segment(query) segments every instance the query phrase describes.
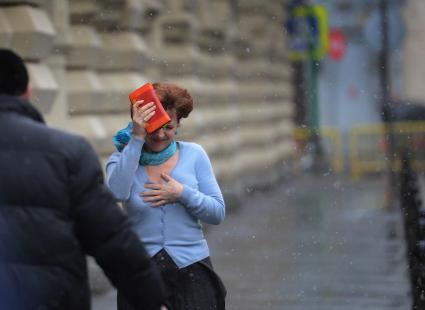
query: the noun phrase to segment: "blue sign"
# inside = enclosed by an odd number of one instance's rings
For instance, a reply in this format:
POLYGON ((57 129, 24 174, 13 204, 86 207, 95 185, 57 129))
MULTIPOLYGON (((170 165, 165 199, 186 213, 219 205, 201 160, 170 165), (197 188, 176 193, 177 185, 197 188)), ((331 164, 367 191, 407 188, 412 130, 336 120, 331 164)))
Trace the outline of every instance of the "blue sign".
POLYGON ((289 58, 293 60, 301 60, 310 57, 317 60, 323 58, 326 53, 329 44, 328 41, 328 23, 327 12, 324 6, 318 5, 311 6, 300 6, 294 9, 292 16, 287 22, 286 27, 289 37, 288 47, 289 49, 289 58))

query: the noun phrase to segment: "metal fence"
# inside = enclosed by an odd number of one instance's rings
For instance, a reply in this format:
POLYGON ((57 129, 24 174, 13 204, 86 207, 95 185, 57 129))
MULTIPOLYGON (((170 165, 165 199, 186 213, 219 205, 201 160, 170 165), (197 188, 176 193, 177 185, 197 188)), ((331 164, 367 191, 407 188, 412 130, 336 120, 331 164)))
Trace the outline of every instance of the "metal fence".
POLYGON ((396 172, 401 171, 401 163, 400 154, 406 149, 412 161, 412 166, 417 171, 425 170, 425 122, 398 122, 391 125, 390 131, 393 136, 394 145, 393 154, 388 155, 388 151, 389 145, 385 128, 383 124, 368 124, 355 126, 350 133, 350 162, 351 174, 355 179, 367 174, 382 172, 389 168, 396 172))
MULTIPOLYGON (((342 172, 344 163, 343 159, 342 142, 341 134, 338 128, 332 127, 323 127, 320 131, 320 140, 324 153, 324 155, 328 162, 332 170, 337 173, 342 172)), ((296 127, 294 133, 294 137, 296 148, 294 164, 295 168, 295 171, 299 172, 300 170, 302 157, 306 152, 312 133, 310 129, 306 127, 296 127)))
MULTIPOLYGON (((425 171, 425 121, 412 121, 410 122, 402 122, 392 123, 391 128, 394 144, 394 154, 389 155, 388 150, 389 146, 386 129, 384 125, 380 123, 372 124, 363 124, 353 127, 349 134, 348 143, 348 159, 347 166, 350 170, 351 176, 356 179, 369 175, 384 172, 390 169, 395 172, 401 172, 401 164, 400 155, 402 150, 407 150, 408 154, 412 161, 412 167, 417 171, 425 171)), ((335 127, 322 127, 320 133, 320 139, 325 157, 328 161, 330 168, 335 172, 342 172, 345 164, 343 148, 342 135, 339 129, 335 127)), ((297 127, 294 133, 295 149, 296 147, 294 165, 295 171, 301 170, 303 156, 308 152, 308 147, 311 136, 311 131, 306 127, 297 127)))

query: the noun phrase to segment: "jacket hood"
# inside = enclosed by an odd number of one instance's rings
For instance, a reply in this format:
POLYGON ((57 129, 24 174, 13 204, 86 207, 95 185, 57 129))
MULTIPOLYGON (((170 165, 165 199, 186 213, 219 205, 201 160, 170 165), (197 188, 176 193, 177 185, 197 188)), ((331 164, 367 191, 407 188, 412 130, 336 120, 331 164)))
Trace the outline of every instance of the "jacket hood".
POLYGON ((5 95, 0 95, 0 113, 11 112, 19 114, 30 118, 36 121, 41 123, 45 123, 43 118, 39 111, 30 103, 23 100, 17 97, 5 95))

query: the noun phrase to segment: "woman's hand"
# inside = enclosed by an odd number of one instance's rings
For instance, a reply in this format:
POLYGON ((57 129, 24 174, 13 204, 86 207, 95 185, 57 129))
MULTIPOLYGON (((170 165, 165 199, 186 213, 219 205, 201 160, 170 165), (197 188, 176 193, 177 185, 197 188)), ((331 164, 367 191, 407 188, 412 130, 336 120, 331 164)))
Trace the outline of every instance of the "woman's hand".
POLYGON ((178 201, 182 194, 183 190, 183 185, 172 178, 167 174, 161 172, 161 178, 166 182, 160 183, 145 183, 144 187, 152 190, 144 192, 143 191, 140 195, 145 202, 150 202, 152 207, 158 207, 167 204, 173 203, 178 201))
POLYGON ((144 101, 140 100, 135 102, 132 107, 133 117, 133 132, 132 130, 133 135, 139 138, 144 139, 146 135, 145 125, 152 117, 155 113, 156 106, 153 102, 143 105, 144 101))

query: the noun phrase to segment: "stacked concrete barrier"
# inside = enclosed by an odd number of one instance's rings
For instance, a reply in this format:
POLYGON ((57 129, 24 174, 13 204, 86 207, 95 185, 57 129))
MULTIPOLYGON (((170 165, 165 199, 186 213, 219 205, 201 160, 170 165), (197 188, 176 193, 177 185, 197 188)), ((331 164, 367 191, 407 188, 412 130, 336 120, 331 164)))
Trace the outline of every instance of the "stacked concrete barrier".
POLYGON ((230 4, 226 1, 201 1, 197 10, 198 26, 197 33, 193 43, 199 52, 199 63, 196 70, 199 82, 199 91, 195 96, 198 112, 190 122, 191 126, 190 130, 184 132, 188 138, 204 146, 214 161, 214 166, 217 177, 224 183, 233 181, 237 164, 233 157, 233 151, 238 147, 239 123, 239 117, 238 108, 236 104, 237 85, 234 73, 236 61, 233 53, 225 51, 231 51, 232 47, 230 38, 232 33, 231 10, 230 4))
POLYGON ((292 132, 292 106, 290 102, 291 94, 289 63, 286 58, 285 43, 285 38, 282 34, 281 22, 284 18, 280 5, 272 1, 259 4, 258 1, 248 0, 238 1, 238 9, 235 13, 237 30, 234 39, 234 52, 238 60, 236 72, 238 89, 236 103, 241 113, 240 120, 240 145, 236 150, 236 157, 239 164, 236 175, 246 180, 254 178, 254 183, 266 184, 277 180, 284 168, 285 161, 292 152, 291 138, 292 132))
POLYGON ((127 93, 147 81, 163 80, 175 82, 187 88, 194 97, 196 106, 192 116, 182 122, 180 138, 194 141, 203 145, 210 155, 218 178, 227 192, 241 195, 244 187, 273 182, 279 177, 292 153, 292 115, 290 71, 284 36, 281 25, 285 17, 282 5, 274 1, 267 1, 259 5, 257 0, 241 0, 236 4, 227 0, 197 1, 170 0, 166 1, 109 0, 97 1, 82 0, 66 1, 40 0, 36 1, 5 1, 0 3, 0 45, 13 48, 23 56, 29 65, 36 104, 42 111, 51 125, 73 131, 86 136, 104 161, 114 149, 111 141, 112 135, 129 121, 127 93))
MULTIPOLYGON (((128 93, 147 81, 171 81, 186 87, 195 99, 195 109, 188 119, 183 119, 178 139, 199 142, 208 152, 230 208, 234 198, 240 197, 253 186, 273 183, 285 173, 288 162, 292 155, 292 127, 291 76, 282 24, 285 18, 282 4, 276 1, 241 0, 236 2, 225 0, 200 0, 196 1, 174 0, 67 0, 7 1, 0 1, 0 46, 12 48, 23 56, 29 67, 35 104, 42 112, 50 125, 83 135, 91 142, 103 163, 114 150, 111 138, 117 130, 124 127, 130 119, 128 93)), ((96 276, 92 282, 93 291, 104 291, 104 279, 96 276)))
POLYGON ((425 94, 423 90, 423 86, 425 82, 425 65, 421 51, 425 48, 425 35, 422 29, 425 21, 425 3, 420 0, 411 0, 404 3, 402 12, 406 26, 406 34, 401 48, 402 52, 403 90, 401 94, 395 94, 403 99, 407 99, 423 105, 425 105, 425 94))

